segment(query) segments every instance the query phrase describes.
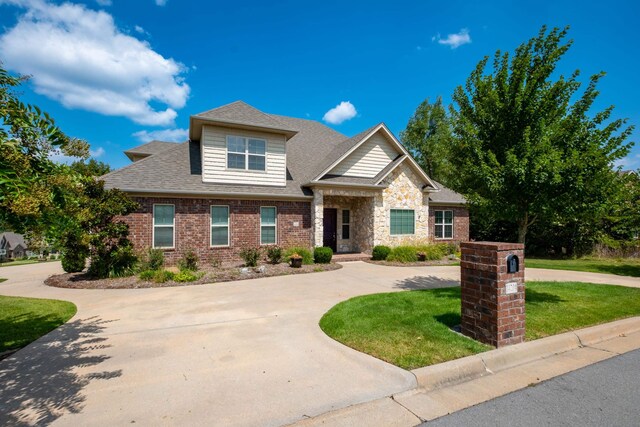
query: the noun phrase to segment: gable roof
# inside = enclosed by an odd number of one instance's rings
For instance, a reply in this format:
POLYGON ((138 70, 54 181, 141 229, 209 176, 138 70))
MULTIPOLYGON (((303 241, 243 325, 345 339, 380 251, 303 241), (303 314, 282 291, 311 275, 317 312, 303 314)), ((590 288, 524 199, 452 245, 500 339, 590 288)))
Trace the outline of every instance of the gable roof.
POLYGON ((130 160, 134 160, 135 156, 144 157, 152 155, 174 147, 177 144, 173 142, 169 142, 154 140, 138 146, 128 150, 124 151, 124 153, 130 160))
POLYGON ((190 121, 190 125, 189 136, 191 140, 199 140, 201 136, 201 127, 203 123, 216 124, 222 126, 247 127, 284 134, 291 138, 297 131, 288 126, 273 116, 263 112, 241 101, 235 101, 235 102, 191 116, 190 121))
POLYGON ((155 141, 127 151, 132 153, 156 151, 141 160, 102 176, 106 188, 117 188, 133 194, 172 194, 229 197, 286 198, 311 198, 313 194, 309 187, 316 185, 344 185, 374 188, 385 188, 381 181, 400 164, 407 160, 427 185, 424 190, 432 193, 433 200, 449 200, 453 203, 464 203, 464 199, 447 193, 440 197, 434 195, 444 187, 429 178, 382 122, 350 138, 326 126, 320 122, 264 113, 240 101, 192 116, 192 123, 200 120, 200 126, 205 123, 217 123, 221 120, 227 120, 226 127, 237 127, 234 123, 280 132, 288 131, 290 136, 285 145, 287 164, 285 187, 202 183, 201 147, 198 138, 180 144, 155 141), (373 178, 361 178, 326 175, 328 171, 357 148, 376 132, 384 132, 389 140, 401 153, 373 178))
POLYGON ((448 205, 463 205, 467 203, 466 198, 462 195, 450 189, 435 181, 434 182, 438 187, 440 191, 432 192, 429 196, 429 201, 435 205, 439 204, 448 205))
POLYGON ((11 232, 5 232, 0 234, 0 242, 4 239, 6 240, 9 249, 14 249, 19 246, 21 246, 26 249, 27 245, 22 235, 17 233, 11 232))

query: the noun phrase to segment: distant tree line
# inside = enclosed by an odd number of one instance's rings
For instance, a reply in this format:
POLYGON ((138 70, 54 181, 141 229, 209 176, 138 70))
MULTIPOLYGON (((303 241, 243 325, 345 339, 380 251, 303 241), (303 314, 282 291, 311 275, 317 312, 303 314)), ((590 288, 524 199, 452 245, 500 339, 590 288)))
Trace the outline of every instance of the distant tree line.
POLYGON ((462 86, 457 87, 452 96, 453 104, 446 108, 439 96, 432 104, 428 99, 420 104, 401 135, 402 142, 415 156, 420 165, 436 180, 464 195, 469 202, 471 213, 471 237, 478 240, 490 240, 526 242, 528 253, 581 255, 591 252, 596 244, 621 245, 636 245, 640 226, 640 184, 638 173, 622 173, 615 167, 616 161, 627 155, 633 143, 627 141, 633 129, 625 119, 612 119, 613 106, 594 112, 592 107, 599 94, 597 86, 604 73, 591 76, 585 86, 579 82, 579 69, 567 76, 557 74, 557 65, 573 44, 566 40, 568 29, 542 27, 538 35, 517 47, 513 53, 496 51, 489 68, 489 56, 481 60, 462 86))

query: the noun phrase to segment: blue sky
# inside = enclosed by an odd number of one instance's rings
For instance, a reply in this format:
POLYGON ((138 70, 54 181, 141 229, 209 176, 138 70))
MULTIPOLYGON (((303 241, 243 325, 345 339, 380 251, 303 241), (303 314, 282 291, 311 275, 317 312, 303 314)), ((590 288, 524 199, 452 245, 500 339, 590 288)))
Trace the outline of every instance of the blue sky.
MULTIPOLYGON (((571 27, 570 36, 575 44, 562 62, 560 71, 566 75, 579 68, 585 83, 590 75, 602 70, 608 73, 600 85, 599 109, 616 104, 615 117, 627 117, 632 125, 640 126, 640 85, 638 80, 640 27, 637 23, 640 7, 633 1, 540 1, 532 2, 392 1, 252 2, 248 1, 216 2, 165 0, 92 0, 63 3, 40 0, 0 0, 0 59, 10 71, 34 75, 24 90, 23 99, 48 111, 67 134, 88 140, 96 157, 118 168, 130 162, 121 152, 149 139, 184 140, 190 115, 240 99, 266 112, 319 120, 350 136, 383 120, 397 136, 421 100, 441 95, 448 104, 452 90, 463 82, 481 58, 498 50, 510 50, 537 33, 541 25, 571 27)), ((640 146, 621 162, 625 168, 640 168, 640 146)), ((640 130, 635 131, 631 140, 639 140, 640 130)))

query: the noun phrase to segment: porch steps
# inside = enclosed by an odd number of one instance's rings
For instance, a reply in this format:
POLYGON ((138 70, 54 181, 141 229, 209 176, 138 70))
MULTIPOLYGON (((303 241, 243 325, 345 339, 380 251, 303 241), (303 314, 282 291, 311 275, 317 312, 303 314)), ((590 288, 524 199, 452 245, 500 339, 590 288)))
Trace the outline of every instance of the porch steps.
POLYGON ((364 253, 338 253, 333 255, 332 261, 337 263, 341 262, 360 261, 365 261, 371 259, 371 255, 364 253))

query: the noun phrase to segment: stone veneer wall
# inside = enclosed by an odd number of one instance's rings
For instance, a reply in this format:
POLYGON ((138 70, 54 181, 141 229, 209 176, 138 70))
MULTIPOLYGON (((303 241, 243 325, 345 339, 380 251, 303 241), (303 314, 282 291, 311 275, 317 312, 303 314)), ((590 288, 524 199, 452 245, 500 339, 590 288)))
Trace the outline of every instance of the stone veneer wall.
POLYGON ((469 241, 469 210, 464 207, 454 206, 438 205, 431 203, 429 207, 429 235, 435 239, 435 210, 453 210, 453 223, 454 233, 452 239, 438 239, 435 241, 454 242, 464 242, 469 241))
POLYGON ((324 196, 323 208, 337 208, 337 246, 338 252, 345 252, 349 251, 358 252, 371 252, 373 237, 372 233, 373 229, 372 225, 373 221, 373 196, 368 197, 330 196, 324 196), (350 210, 350 239, 344 239, 342 233, 342 210, 350 210))
POLYGON ((429 235, 429 217, 428 194, 422 191, 423 182, 405 161, 393 171, 382 183, 389 186, 375 199, 374 245, 385 245, 394 246, 412 241, 425 241, 429 235), (390 235, 390 209, 413 209, 415 213, 415 234, 411 236, 399 235, 390 235))
POLYGON ((174 264, 187 250, 194 250, 202 262, 209 262, 214 258, 224 262, 233 262, 240 261, 238 253, 245 246, 260 246, 260 206, 275 206, 277 210, 277 244, 283 247, 298 245, 311 246, 311 207, 309 202, 291 201, 241 200, 194 198, 133 197, 141 205, 137 211, 122 219, 130 225, 130 238, 137 249, 146 249, 152 246, 152 222, 153 203, 175 204, 175 249, 165 250, 165 259, 168 264, 174 264), (230 213, 230 247, 219 248, 210 248, 210 205, 228 205, 230 213))

